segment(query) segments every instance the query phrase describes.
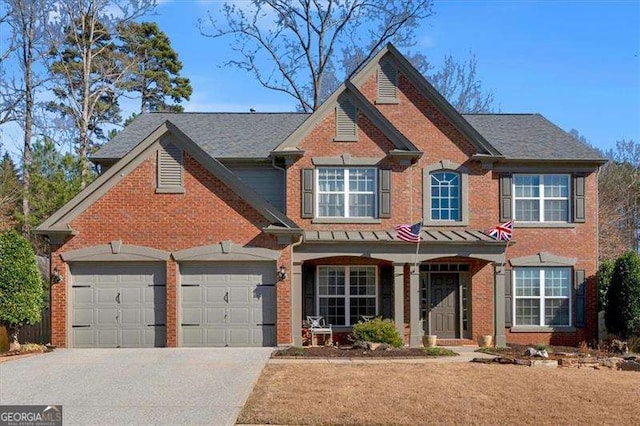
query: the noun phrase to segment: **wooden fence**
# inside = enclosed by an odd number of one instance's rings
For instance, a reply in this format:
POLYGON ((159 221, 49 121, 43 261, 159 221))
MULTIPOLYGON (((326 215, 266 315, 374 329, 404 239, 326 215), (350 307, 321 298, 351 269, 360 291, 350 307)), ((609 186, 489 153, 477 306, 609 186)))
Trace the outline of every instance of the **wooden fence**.
MULTIPOLYGON (((51 331, 50 310, 48 306, 44 308, 41 314, 41 321, 34 325, 25 326, 20 329, 18 338, 19 338, 20 343, 35 343, 46 344, 51 342, 51 331)), ((8 349, 8 343, 5 329, 0 326, 0 352, 8 349)))

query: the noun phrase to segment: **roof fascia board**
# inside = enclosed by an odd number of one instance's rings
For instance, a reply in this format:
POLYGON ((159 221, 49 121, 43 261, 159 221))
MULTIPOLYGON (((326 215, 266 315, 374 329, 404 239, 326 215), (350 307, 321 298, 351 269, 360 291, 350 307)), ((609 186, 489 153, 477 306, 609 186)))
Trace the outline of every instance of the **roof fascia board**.
POLYGON ((210 172, 228 186, 249 204, 271 222, 280 223, 289 228, 298 228, 297 224, 264 199, 262 196, 242 182, 236 175, 219 161, 209 155, 198 145, 193 141, 176 126, 168 120, 166 123, 169 130, 176 138, 179 145, 191 155, 210 172))
POLYGON ((471 143, 482 153, 498 156, 502 154, 494 147, 468 122, 464 118, 426 79, 390 42, 385 50, 395 58, 403 74, 416 86, 423 96, 430 100, 461 133, 468 138, 471 143))
POLYGON ((38 233, 44 234, 49 230, 55 230, 60 228, 60 222, 64 219, 67 225, 69 223, 107 192, 147 158, 147 154, 157 142, 161 136, 165 134, 168 129, 166 121, 160 125, 126 155, 112 166, 104 173, 41 224, 37 229, 38 233))

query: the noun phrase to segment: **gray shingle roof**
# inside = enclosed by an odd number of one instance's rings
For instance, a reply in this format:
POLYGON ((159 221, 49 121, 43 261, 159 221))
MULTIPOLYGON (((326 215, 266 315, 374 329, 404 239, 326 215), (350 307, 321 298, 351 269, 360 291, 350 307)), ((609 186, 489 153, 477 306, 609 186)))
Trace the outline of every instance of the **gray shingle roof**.
POLYGON ((299 113, 145 113, 138 117, 111 141, 103 146, 93 157, 97 159, 114 158, 121 158, 131 149, 140 142, 165 121, 169 120, 206 151, 211 156, 217 158, 266 158, 271 150, 281 142, 307 118, 309 114, 299 113))
MULTIPOLYGON (((93 157, 97 159, 116 159, 122 157, 166 120, 169 120, 214 158, 266 158, 273 149, 302 124, 309 114, 298 113, 148 113, 138 117, 111 141, 103 146, 93 157)), ((602 159, 601 155, 594 149, 580 142, 539 114, 464 114, 463 116, 488 142, 507 158, 520 159, 589 160, 602 159)))
POLYGON ((594 149, 579 141, 539 114, 463 114, 464 118, 490 143, 507 158, 528 159, 583 160, 602 159, 601 155, 594 149))

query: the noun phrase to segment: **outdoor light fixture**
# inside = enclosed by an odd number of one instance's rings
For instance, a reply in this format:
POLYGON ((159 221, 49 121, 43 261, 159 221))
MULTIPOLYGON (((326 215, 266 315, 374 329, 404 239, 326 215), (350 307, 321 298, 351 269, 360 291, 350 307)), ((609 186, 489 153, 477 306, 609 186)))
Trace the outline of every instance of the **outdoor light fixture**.
POLYGON ((280 266, 278 273, 278 279, 281 281, 285 280, 287 276, 286 274, 286 270, 285 266, 280 266))
POLYGON ((51 279, 53 284, 57 284, 61 282, 62 282, 62 277, 60 274, 60 272, 57 266, 53 268, 53 270, 51 279))

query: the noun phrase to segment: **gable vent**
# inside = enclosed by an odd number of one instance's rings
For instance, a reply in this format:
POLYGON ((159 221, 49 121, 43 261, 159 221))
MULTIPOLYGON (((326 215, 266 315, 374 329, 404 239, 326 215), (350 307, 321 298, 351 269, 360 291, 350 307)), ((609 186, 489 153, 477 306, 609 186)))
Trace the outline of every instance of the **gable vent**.
POLYGON ((337 106, 336 111, 336 138, 344 140, 356 140, 357 136, 356 126, 357 116, 357 109, 349 100, 341 100, 337 106))
POLYGON ((160 148, 158 155, 158 187, 163 188, 181 188, 183 184, 182 179, 182 165, 183 161, 182 150, 173 144, 170 143, 160 148))
POLYGON ((388 61, 382 63, 378 72, 378 100, 383 102, 386 101, 397 101, 397 70, 393 63, 388 61))

